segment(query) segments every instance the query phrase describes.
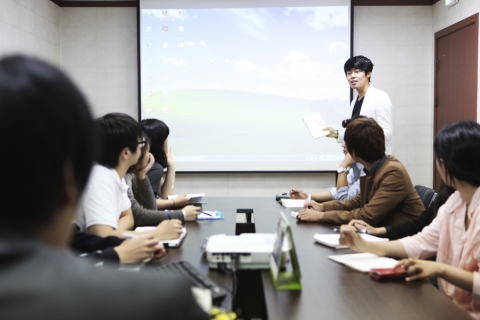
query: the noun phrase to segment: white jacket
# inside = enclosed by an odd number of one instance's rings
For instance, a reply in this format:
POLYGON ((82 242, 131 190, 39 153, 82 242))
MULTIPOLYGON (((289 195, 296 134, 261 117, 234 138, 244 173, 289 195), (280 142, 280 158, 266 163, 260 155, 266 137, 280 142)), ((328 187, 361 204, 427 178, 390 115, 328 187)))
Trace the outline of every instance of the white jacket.
MULTIPOLYGON (((371 84, 365 95, 360 114, 372 118, 383 128, 385 137, 386 154, 392 154, 392 150, 390 146, 390 141, 393 136, 392 103, 387 93, 375 88, 371 84)), ((342 143, 344 139, 345 128, 338 129, 338 137, 337 142, 342 143)), ((350 116, 352 112, 358 95, 351 101, 350 116)))

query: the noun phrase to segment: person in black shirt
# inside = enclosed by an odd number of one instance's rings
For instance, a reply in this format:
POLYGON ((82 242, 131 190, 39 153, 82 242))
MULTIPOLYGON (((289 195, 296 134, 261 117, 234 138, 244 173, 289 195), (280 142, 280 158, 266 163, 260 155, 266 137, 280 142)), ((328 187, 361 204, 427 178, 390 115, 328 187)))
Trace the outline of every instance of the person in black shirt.
POLYGON ((354 226, 358 229, 366 229, 370 235, 385 237, 391 240, 395 240, 414 235, 421 231, 426 226, 430 224, 436 216, 439 208, 446 202, 450 195, 454 193, 455 189, 442 183, 442 186, 433 204, 428 207, 418 218, 396 225, 391 225, 383 227, 374 228, 362 220, 352 220, 348 225, 354 226))

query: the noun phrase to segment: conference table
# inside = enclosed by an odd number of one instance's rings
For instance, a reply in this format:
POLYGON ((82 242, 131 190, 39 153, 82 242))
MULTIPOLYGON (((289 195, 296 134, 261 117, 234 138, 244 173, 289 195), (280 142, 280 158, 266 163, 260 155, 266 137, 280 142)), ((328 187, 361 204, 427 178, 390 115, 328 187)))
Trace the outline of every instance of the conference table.
MULTIPOLYGON (((251 225, 257 233, 275 233, 281 210, 286 214, 290 223, 302 277, 302 291, 277 291, 273 285, 269 270, 239 272, 238 288, 234 304, 234 311, 243 310, 242 318, 281 319, 435 319, 471 319, 468 313, 461 309, 435 287, 426 281, 417 281, 410 283, 400 280, 375 281, 366 274, 351 269, 329 259, 329 255, 353 253, 351 249, 338 250, 315 243, 312 236, 316 233, 332 233, 331 226, 326 224, 300 222, 290 216, 290 210, 283 207, 272 198, 214 197, 204 197, 203 210, 217 210, 223 213, 225 220, 189 222, 185 224, 189 234, 180 248, 170 249, 166 257, 156 263, 162 264, 184 260, 189 262, 210 278, 223 286, 230 288, 232 284, 231 276, 214 269, 209 269, 208 263, 201 249, 205 239, 210 235, 217 234, 235 235, 237 214, 237 209, 253 208, 254 224, 251 225)), ((231 295, 222 302, 222 308, 231 309, 231 295)))

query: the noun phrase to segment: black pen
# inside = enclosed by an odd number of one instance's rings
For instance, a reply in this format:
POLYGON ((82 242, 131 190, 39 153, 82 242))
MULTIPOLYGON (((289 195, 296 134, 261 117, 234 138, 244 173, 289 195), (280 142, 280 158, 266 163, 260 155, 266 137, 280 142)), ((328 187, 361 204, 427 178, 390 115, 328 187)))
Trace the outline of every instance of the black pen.
POLYGON ((211 216, 212 216, 212 214, 202 211, 200 212, 204 214, 206 215, 211 216))
MULTIPOLYGON (((363 229, 356 229, 355 231, 356 233, 365 234, 370 234, 369 230, 363 229)), ((336 232, 340 232, 340 228, 339 226, 337 227, 331 227, 332 231, 336 232)))

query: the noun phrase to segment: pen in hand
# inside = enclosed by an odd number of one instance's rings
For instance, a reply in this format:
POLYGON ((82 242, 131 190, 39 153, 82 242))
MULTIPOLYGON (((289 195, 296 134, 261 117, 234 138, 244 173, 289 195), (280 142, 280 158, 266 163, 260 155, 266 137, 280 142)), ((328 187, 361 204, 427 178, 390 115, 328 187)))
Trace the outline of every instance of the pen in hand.
MULTIPOLYGON (((356 233, 365 234, 370 234, 369 230, 363 229, 356 229, 355 231, 356 233)), ((337 227, 332 227, 331 230, 335 232, 340 232, 340 226, 335 226, 337 227)))

